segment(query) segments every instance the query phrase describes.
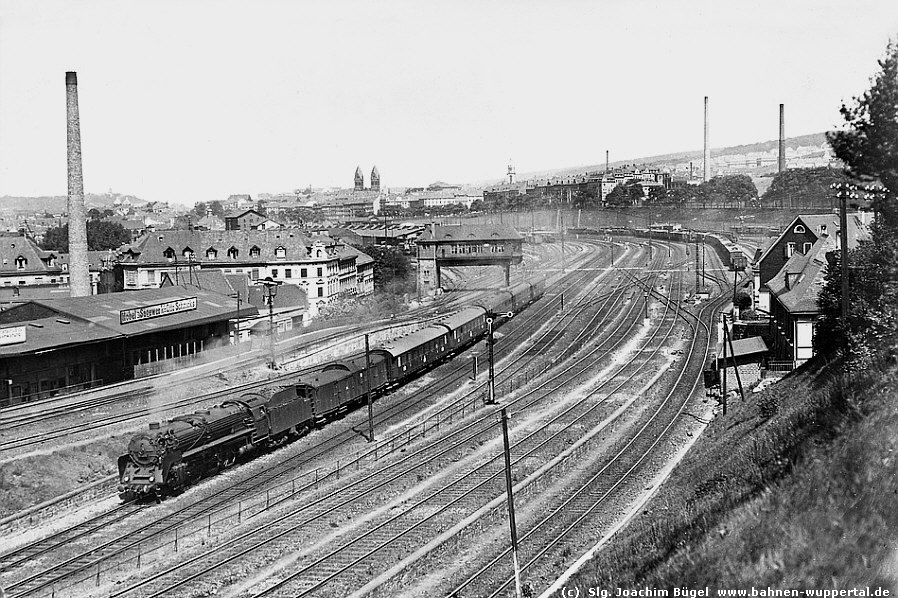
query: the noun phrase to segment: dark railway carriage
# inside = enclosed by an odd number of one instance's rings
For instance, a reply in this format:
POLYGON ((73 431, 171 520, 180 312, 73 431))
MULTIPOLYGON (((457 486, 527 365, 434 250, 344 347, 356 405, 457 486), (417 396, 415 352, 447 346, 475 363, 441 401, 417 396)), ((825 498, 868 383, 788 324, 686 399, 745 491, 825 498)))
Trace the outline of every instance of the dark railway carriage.
MULTIPOLYGON (((296 386, 296 393, 310 400, 313 419, 321 420, 346 408, 351 404, 364 397, 366 392, 365 369, 365 360, 363 356, 352 360, 331 363, 321 370, 308 376, 303 376, 296 386)), ((387 384, 387 366, 383 357, 372 351, 370 357, 371 367, 370 371, 372 392, 379 390, 387 384)))
POLYGON ((482 307, 488 312, 497 313, 502 313, 514 311, 514 298, 511 292, 506 290, 502 290, 491 294, 483 298, 480 302, 474 305, 482 307))
POLYGON ((512 307, 511 311, 516 313, 522 310, 532 300, 532 289, 530 283, 523 282, 509 287, 509 291, 512 295, 512 307))
POLYGON ((482 307, 471 307, 462 310, 440 321, 440 324, 447 327, 450 331, 450 350, 456 350, 467 345, 477 339, 485 332, 487 327, 486 320, 486 310, 482 307))
POLYGON ((392 341, 378 348, 371 351, 384 357, 387 362, 388 374, 391 382, 400 382, 437 362, 450 351, 450 331, 446 326, 434 325, 392 341))

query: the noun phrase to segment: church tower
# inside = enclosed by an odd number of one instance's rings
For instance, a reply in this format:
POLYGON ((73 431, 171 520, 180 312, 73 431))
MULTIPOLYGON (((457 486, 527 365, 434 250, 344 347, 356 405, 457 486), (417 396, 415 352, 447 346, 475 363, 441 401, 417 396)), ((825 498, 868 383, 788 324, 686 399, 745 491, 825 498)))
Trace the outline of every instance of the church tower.
POLYGON ((380 192, 380 175, 376 166, 374 166, 372 170, 370 178, 371 186, 371 190, 376 192, 380 192))
POLYGON ((359 165, 355 171, 354 186, 354 191, 360 191, 364 190, 364 178, 359 165))

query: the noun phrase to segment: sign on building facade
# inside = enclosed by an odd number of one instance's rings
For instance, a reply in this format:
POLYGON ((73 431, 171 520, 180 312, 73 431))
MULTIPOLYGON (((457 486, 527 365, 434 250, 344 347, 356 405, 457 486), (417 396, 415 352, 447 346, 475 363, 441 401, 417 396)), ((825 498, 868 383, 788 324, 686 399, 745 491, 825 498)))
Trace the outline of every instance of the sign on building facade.
POLYGON ((197 297, 184 299, 148 306, 120 311, 120 323, 123 325, 132 322, 154 318, 197 309, 197 297))

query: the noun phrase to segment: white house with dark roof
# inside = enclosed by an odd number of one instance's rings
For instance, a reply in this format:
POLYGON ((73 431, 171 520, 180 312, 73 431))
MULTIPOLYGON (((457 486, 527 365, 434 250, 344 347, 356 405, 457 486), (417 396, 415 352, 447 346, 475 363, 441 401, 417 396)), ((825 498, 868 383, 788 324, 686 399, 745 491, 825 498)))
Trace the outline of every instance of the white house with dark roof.
POLYGON ((242 275, 255 282, 270 277, 283 283, 300 286, 306 292, 312 313, 316 312, 319 305, 340 296, 369 294, 373 292, 373 260, 362 252, 324 235, 308 236, 293 228, 269 231, 201 231, 168 230, 152 232, 119 252, 116 265, 117 281, 123 291, 158 287, 165 272, 172 280, 189 279, 192 272, 209 269, 221 269, 225 275, 242 275))

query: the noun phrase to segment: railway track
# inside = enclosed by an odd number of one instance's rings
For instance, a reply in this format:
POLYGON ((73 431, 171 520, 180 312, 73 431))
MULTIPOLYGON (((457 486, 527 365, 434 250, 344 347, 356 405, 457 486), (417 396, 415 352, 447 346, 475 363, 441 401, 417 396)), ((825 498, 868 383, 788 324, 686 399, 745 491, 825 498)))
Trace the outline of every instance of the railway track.
MULTIPOLYGON (((333 549, 329 553, 286 575, 278 574, 280 580, 260 592, 253 592, 252 596, 303 596, 322 592, 348 594, 351 584, 339 585, 339 576, 349 574, 353 568, 377 555, 378 562, 392 562, 397 558, 396 552, 405 553, 438 535, 442 529, 456 522, 457 518, 441 519, 451 509, 461 509, 465 512, 475 511, 497 497, 501 500, 504 487, 504 464, 501 451, 495 450, 493 456, 470 471, 454 475, 454 479, 399 513, 393 515, 376 527, 333 549), (419 532, 424 525, 430 527, 424 535, 419 532), (424 504, 428 507, 425 514, 419 513, 424 504)), ((568 403, 564 409, 512 444, 511 451, 513 463, 518 465, 520 475, 526 461, 546 462, 554 457, 560 446, 575 442, 586 421, 598 412, 608 426, 609 400, 631 382, 632 378, 649 365, 673 327, 673 317, 665 333, 658 327, 642 345, 643 349, 655 345, 648 354, 642 349, 582 398, 568 403), (663 337, 661 342, 655 342, 658 335, 663 337)), ((523 413, 541 401, 570 390, 571 381, 601 364, 608 353, 600 350, 602 343, 553 376, 550 384, 541 384, 534 398, 533 391, 509 400, 507 407, 517 409, 516 413, 523 413)), ((624 332, 624 338, 631 333, 635 321, 624 332)))
MULTIPOLYGON (((93 558, 87 558, 83 555, 66 561, 58 566, 45 570, 42 575, 33 575, 16 583, 10 589, 21 594, 33 593, 41 589, 51 588, 62 580, 101 563, 106 559, 101 558, 103 552, 120 552, 158 535, 182 521, 196 517, 198 513, 208 513, 217 506, 230 500, 244 492, 248 492, 246 484, 241 484, 240 489, 236 488, 220 496, 221 500, 212 501, 206 504, 198 511, 196 507, 187 507, 179 516, 167 518, 168 524, 156 523, 146 527, 146 531, 131 535, 131 541, 120 538, 104 545, 101 552, 93 551, 93 558)), ((266 474, 265 479, 259 481, 251 488, 256 489, 295 467, 302 465, 301 459, 292 459, 266 474)), ((345 431, 337 442, 319 443, 323 445, 331 445, 313 447, 313 452, 323 454, 334 445, 348 440, 354 437, 353 433, 345 431)), ((40 545, 60 546, 64 544, 66 536, 77 532, 73 529, 61 534, 55 539, 49 538, 40 545)), ((16 562, 21 563, 28 553, 38 549, 36 544, 18 552, 21 558, 16 562)), ((3 555, 8 561, 15 559, 16 555, 3 555)), ((104 514, 94 519, 98 523, 103 521, 104 514)), ((312 458, 306 458, 307 463, 312 458)))
MULTIPOLYGON (((549 577, 556 571, 559 560, 564 561, 561 548, 576 534, 576 543, 583 543, 582 528, 588 519, 596 517, 597 510, 613 511, 620 508, 616 503, 628 483, 645 484, 639 477, 661 443, 668 440, 672 430, 678 423, 699 384, 703 356, 710 350, 713 314, 726 301, 725 296, 703 306, 696 320, 689 353, 692 358, 685 363, 671 389, 633 436, 608 460, 593 469, 583 482, 568 490, 567 495, 543 516, 530 524, 519 538, 522 575, 534 580, 549 577)), ((506 548, 461 583, 454 586, 448 595, 470 594, 492 598, 509 594, 515 581, 510 562, 510 548, 506 548)), ((604 527, 609 529, 613 523, 608 521, 604 527)), ((539 590, 538 584, 531 584, 532 588, 539 590)))
MULTIPOLYGON (((323 501, 313 501, 301 509, 307 513, 309 518, 313 521, 317 521, 326 516, 326 511, 320 511, 323 505, 323 501)), ((343 487, 340 494, 344 506, 355 501, 350 500, 356 492, 351 492, 349 487, 343 487)), ((425 465, 432 464, 435 457, 433 454, 428 454, 422 459, 419 451, 418 455, 418 465, 415 467, 421 467, 425 465)), ((371 479, 384 480, 387 471, 383 469, 368 475, 370 476, 365 479, 371 479)), ((246 555, 246 551, 255 551, 265 544, 250 544, 247 549, 244 542, 244 548, 237 551, 246 555)), ((465 446, 477 437, 468 435, 464 437, 462 441, 453 449, 457 450, 460 447, 465 446)), ((168 592, 174 591, 174 587, 170 586, 163 590, 156 590, 152 595, 164 595, 168 592)), ((148 580, 145 580, 138 585, 142 588, 141 594, 147 594, 148 580)), ((622 342, 628 335, 624 332, 620 332, 618 342, 622 342)), ((491 430, 495 428, 495 421, 485 427, 491 430)), ((266 536, 270 537, 273 532, 271 529, 266 529, 266 536)), ((410 473, 407 471, 396 474, 399 476, 405 476, 410 473)), ((463 431, 470 431, 470 425, 465 427, 463 431)), ((222 553, 222 549, 216 551, 216 554, 222 553)), ((238 558, 238 556, 231 554, 232 558, 238 558)), ((284 522, 276 522, 281 526, 284 522)), ((114 595, 118 595, 126 591, 122 591, 114 595)), ((436 450, 434 448, 421 450, 436 450)), ((388 466, 393 468, 396 464, 388 466)), ((203 572, 196 575, 202 576, 203 572)), ((258 531, 250 533, 258 534, 258 531)), ((243 536, 242 540, 248 539, 243 536)), ((581 369, 581 372, 586 369, 581 369)))

